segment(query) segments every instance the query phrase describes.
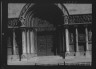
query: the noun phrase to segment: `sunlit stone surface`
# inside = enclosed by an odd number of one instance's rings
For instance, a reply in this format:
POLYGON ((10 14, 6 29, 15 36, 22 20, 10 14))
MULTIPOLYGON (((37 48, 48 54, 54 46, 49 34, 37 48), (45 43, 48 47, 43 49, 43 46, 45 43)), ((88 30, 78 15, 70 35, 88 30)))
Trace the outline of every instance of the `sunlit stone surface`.
MULTIPOLYGON (((16 36, 15 31, 13 31, 11 35, 8 36, 11 37, 11 36, 13 37, 9 39, 8 46, 8 65, 49 65, 47 64, 51 65, 55 64, 56 65, 72 65, 70 64, 77 65, 81 64, 88 65, 86 64, 90 65, 92 61, 92 53, 91 55, 92 49, 92 33, 90 26, 91 26, 92 23, 92 4, 64 4, 69 14, 69 18, 66 11, 60 4, 58 4, 60 8, 58 8, 63 10, 62 11, 66 13, 64 14, 63 14, 61 15, 60 16, 62 20, 60 22, 59 14, 60 13, 61 14, 61 12, 57 11, 56 6, 55 8, 56 12, 60 12, 58 13, 58 16, 56 16, 51 14, 52 13, 57 15, 57 13, 50 11, 45 13, 45 14, 50 12, 50 17, 49 14, 45 15, 43 11, 49 10, 45 9, 47 10, 43 10, 39 9, 40 12, 36 11, 36 13, 34 13, 34 18, 31 12, 30 11, 31 14, 27 16, 27 14, 25 15, 28 17, 22 17, 22 21, 21 19, 22 24, 25 23, 25 25, 19 26, 16 27, 16 26, 19 22, 20 25, 19 17, 20 13, 22 9, 25 5, 25 3, 18 3, 12 4, 14 3, 9 3, 8 6, 8 18, 10 19, 8 22, 8 28, 12 30, 14 29, 12 28, 18 29, 16 28, 22 29, 22 37, 21 37, 17 39, 22 39, 22 46, 17 47, 15 38, 16 36), (81 33, 77 30, 81 29, 79 28, 79 24, 81 25, 82 23, 82 28, 84 25, 84 29, 83 36, 81 31, 81 33), (79 37, 82 39, 82 37, 85 38, 85 41, 81 40, 82 43, 86 43, 83 45, 78 45, 80 44, 79 37), (59 32, 64 34, 63 35, 64 39, 61 38, 60 41, 58 38, 59 36, 62 37, 58 34, 59 32), (20 47, 22 48, 21 52, 23 53, 20 55, 19 53, 17 49, 21 50, 19 48, 20 47), (73 27, 72 30, 74 34, 70 34, 70 28, 73 27), (42 19, 44 17, 48 17, 49 21, 45 18, 45 19, 46 20, 42 19), (84 24, 88 25, 91 25, 86 28, 84 24), (72 39, 73 43, 70 43, 70 38, 72 39), (58 33, 54 35, 54 31, 58 33), (12 46, 9 43, 13 43, 12 46), (56 52, 56 55, 54 55, 54 52, 56 52), (39 17, 38 17, 40 14, 41 18, 39 17), (60 50, 63 48, 64 48, 62 51, 60 50), (11 49, 11 51, 10 55, 9 53, 11 49), (21 56, 21 62, 20 60, 20 56, 21 56), (14 18, 12 21, 11 18, 14 18), (62 57, 62 55, 64 56, 66 57, 62 57), (64 53, 61 55, 59 54, 64 53), (55 18, 56 17, 58 17, 59 18, 55 18), (11 41, 10 39, 11 39, 13 40, 11 41), (51 15, 52 15, 52 18, 51 16, 50 18, 51 15), (60 23, 61 25, 58 24, 60 23), (72 37, 69 36, 71 35, 72 37), (54 19, 52 19, 53 17, 54 19), (57 24, 55 23, 57 22, 57 24), (9 26, 10 24, 10 28, 9 26), (52 21, 52 24, 51 22, 52 21), (56 24, 56 27, 55 25, 56 24), (12 47, 12 50, 11 48, 12 47), (87 49, 84 49, 85 48, 87 49)), ((49 8, 48 6, 47 8, 49 8)), ((52 7, 51 9, 53 9, 52 7)))

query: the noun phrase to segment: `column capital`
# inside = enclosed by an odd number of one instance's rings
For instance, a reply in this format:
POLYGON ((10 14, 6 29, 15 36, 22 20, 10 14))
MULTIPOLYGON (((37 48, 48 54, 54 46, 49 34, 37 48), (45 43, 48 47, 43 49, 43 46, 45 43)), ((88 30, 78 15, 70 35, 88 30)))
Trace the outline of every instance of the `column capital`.
POLYGON ((87 25, 86 23, 84 26, 85 28, 89 26, 87 25))
POLYGON ((26 29, 25 28, 21 28, 22 31, 26 31, 26 29))
POLYGON ((67 29, 70 27, 67 25, 65 25, 64 28, 67 29))
POLYGON ((33 31, 37 31, 37 28, 33 28, 33 31))
POLYGON ((32 28, 28 29, 31 31, 34 30, 33 26, 32 28))
POLYGON ((34 29, 29 29, 31 31, 34 29))
POLYGON ((26 31, 30 30, 28 29, 30 28, 26 28, 26 31))
POLYGON ((61 30, 65 28, 62 26, 57 26, 59 27, 55 27, 59 30, 61 30))
POLYGON ((11 29, 14 31, 15 31, 15 28, 11 29))
POLYGON ((78 25, 74 25, 75 28, 78 28, 78 25))

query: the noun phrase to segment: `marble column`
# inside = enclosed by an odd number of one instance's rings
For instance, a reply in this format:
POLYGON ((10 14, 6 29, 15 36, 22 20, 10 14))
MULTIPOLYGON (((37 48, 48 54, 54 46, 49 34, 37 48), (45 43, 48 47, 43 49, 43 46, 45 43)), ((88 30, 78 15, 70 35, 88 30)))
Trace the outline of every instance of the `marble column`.
POLYGON ((31 53, 30 52, 30 46, 29 37, 30 39, 29 34, 29 30, 27 30, 27 54, 31 53))
POLYGON ((85 27, 85 31, 86 37, 86 56, 89 56, 90 55, 89 52, 88 40, 88 31, 87 27, 85 27))
POLYGON ((24 28, 22 31, 22 45, 23 51, 23 55, 26 55, 27 51, 26 50, 26 30, 24 28))
POLYGON ((18 58, 16 46, 17 45, 16 42, 16 36, 15 29, 13 29, 13 51, 12 60, 17 60, 18 58))
POLYGON ((30 45, 31 49, 30 47, 31 51, 31 54, 34 54, 34 34, 33 30, 30 30, 30 43, 31 47, 30 45))
POLYGON ((65 52, 66 54, 65 49, 65 38, 64 34, 65 34, 63 29, 62 33, 63 41, 62 39, 63 43, 63 47, 62 45, 63 50, 63 54, 62 56, 65 60, 65 52))
POLYGON ((16 55, 16 41, 15 37, 16 37, 15 33, 15 29, 13 29, 13 55, 16 55))
POLYGON ((36 57, 37 55, 37 29, 34 29, 34 43, 35 47, 34 45, 34 51, 36 57))
POLYGON ((78 41, 78 29, 76 27, 75 31, 76 29, 76 56, 80 55, 79 54, 79 50, 78 41))
POLYGON ((69 51, 69 32, 67 27, 65 30, 66 42, 66 54, 67 56, 70 52, 69 51))
POLYGON ((64 40, 65 42, 64 38, 65 39, 64 35, 64 31, 62 35, 63 35, 63 53, 65 50, 64 45, 65 47, 64 42, 65 44, 64 40))

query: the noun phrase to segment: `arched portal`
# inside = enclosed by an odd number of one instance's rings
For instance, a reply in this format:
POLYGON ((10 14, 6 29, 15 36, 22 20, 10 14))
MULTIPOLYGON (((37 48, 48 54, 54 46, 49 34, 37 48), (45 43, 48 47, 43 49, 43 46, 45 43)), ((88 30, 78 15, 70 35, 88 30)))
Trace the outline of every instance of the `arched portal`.
MULTIPOLYGON (((52 3, 53 4, 45 3, 45 4, 43 4, 41 3, 41 4, 38 4, 38 3, 36 4, 33 3, 31 4, 31 3, 29 3, 27 4, 22 8, 20 15, 19 15, 19 18, 22 22, 23 20, 27 20, 28 18, 26 18, 28 14, 30 15, 31 14, 31 17, 32 17, 32 15, 34 15, 39 12, 39 15, 41 12, 40 12, 40 9, 41 11, 44 11, 43 16, 45 12, 48 12, 49 13, 50 11, 52 12, 53 11, 54 13, 56 12, 55 10, 57 10, 57 12, 59 12, 59 15, 61 15, 63 17, 64 23, 63 24, 65 24, 68 23, 68 16, 69 16, 69 14, 66 8, 64 5, 59 3, 58 5, 56 2, 55 4, 52 3), (49 9, 49 12, 48 12, 48 9, 49 9), (53 11, 54 10, 54 11, 53 11), (55 12, 54 12, 55 11, 55 12)), ((29 15, 28 17, 30 17, 29 15)))
POLYGON ((68 24, 68 16, 69 14, 66 8, 63 4, 52 4, 54 3, 50 4, 49 3, 43 4, 36 3, 38 4, 33 4, 29 3, 31 4, 26 4, 22 10, 21 11, 19 18, 22 24, 21 29, 22 27, 22 41, 23 55, 27 54, 38 55, 42 55, 40 54, 47 55, 60 55, 62 52, 64 55, 65 47, 65 43, 68 47, 68 29, 66 29, 64 30, 63 24, 68 24), (65 37, 66 35, 66 40, 65 41, 65 37), (66 34, 65 33, 66 31, 66 34))

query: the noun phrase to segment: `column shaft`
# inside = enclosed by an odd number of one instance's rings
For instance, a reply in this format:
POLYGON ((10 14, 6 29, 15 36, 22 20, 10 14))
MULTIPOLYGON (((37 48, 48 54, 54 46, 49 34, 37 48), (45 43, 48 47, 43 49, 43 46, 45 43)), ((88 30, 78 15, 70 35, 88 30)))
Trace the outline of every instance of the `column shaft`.
POLYGON ((64 41, 65 36, 64 38, 64 32, 63 35, 63 53, 65 49, 64 47, 64 43, 65 39, 64 41))
POLYGON ((31 49, 31 53, 34 53, 34 33, 32 29, 30 32, 30 39, 31 49))
POLYGON ((86 57, 90 57, 91 56, 91 52, 89 50, 88 39, 88 30, 86 26, 85 30, 86 36, 86 57))
POLYGON ((26 31, 22 31, 22 42, 23 54, 26 54, 26 31))
POLYGON ((88 45, 88 30, 86 26, 85 30, 86 36, 86 50, 89 50, 88 45))
POLYGON ((65 33, 66 39, 66 52, 69 52, 69 35, 68 37, 69 33, 68 29, 65 29, 65 33))
POLYGON ((78 29, 76 27, 76 51, 78 52, 79 51, 78 44, 78 29))
POLYGON ((15 30, 13 30, 13 55, 16 55, 16 45, 15 34, 15 30))
POLYGON ((29 38, 29 30, 27 30, 27 51, 28 55, 30 52, 30 48, 29 50, 30 46, 29 43, 30 45, 29 38))
POLYGON ((79 48, 78 39, 78 29, 76 27, 76 56, 80 56, 82 54, 79 52, 79 48))
POLYGON ((34 52, 37 53, 37 29, 35 29, 34 32, 34 44, 35 46, 34 49, 35 47, 34 52))

